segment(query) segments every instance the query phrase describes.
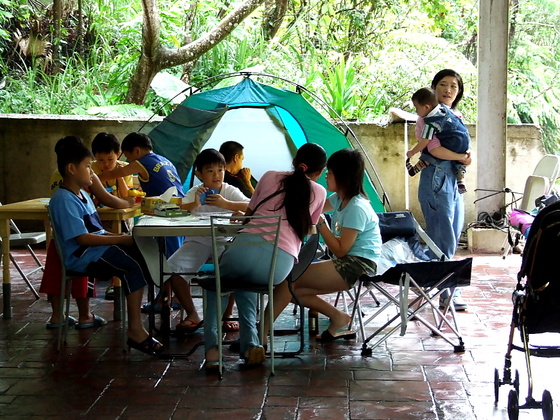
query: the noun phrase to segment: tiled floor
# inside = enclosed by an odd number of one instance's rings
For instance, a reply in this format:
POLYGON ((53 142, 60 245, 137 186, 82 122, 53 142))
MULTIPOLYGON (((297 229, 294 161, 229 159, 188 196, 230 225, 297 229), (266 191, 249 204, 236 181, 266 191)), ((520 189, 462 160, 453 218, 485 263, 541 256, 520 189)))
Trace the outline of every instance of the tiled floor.
MULTIPOLYGON (((262 368, 241 372, 234 354, 226 354, 227 371, 222 382, 198 369, 203 357, 201 348, 190 357, 163 360, 146 356, 137 352, 123 353, 120 323, 112 322, 98 330, 70 331, 68 344, 59 355, 56 351, 56 333, 45 329, 50 307, 45 299, 36 300, 13 269, 13 319, 0 319, 0 415, 2 419, 44 418, 141 419, 314 419, 507 419, 507 396, 510 386, 501 387, 499 405, 494 405, 494 369, 502 370, 508 337, 512 306, 511 297, 521 260, 517 254, 504 260, 497 256, 475 256, 472 285, 463 289, 463 294, 469 304, 469 311, 456 315, 467 349, 462 353, 454 353, 452 347, 440 338, 431 337, 425 327, 411 321, 406 336, 390 338, 386 344, 375 349, 371 358, 360 355, 360 342, 354 341, 320 344, 306 338, 306 347, 300 358, 276 359, 276 376, 270 376, 270 360, 262 368)), ((535 398, 540 400, 543 388, 550 390, 553 398, 560 395, 558 362, 554 359, 532 359, 535 382, 535 398)), ((525 363, 521 353, 515 352, 512 365, 521 373, 521 404, 527 393, 525 363)), ((202 337, 196 334, 189 339, 168 342, 169 348, 183 353, 202 337)), ((112 320, 112 303, 96 298, 93 302, 94 312, 112 320)), ((520 419, 542 419, 541 410, 521 410, 520 419)), ((281 322, 291 324, 291 311, 286 311, 281 322)), ((104 286, 99 284, 99 294, 103 294, 104 286)))

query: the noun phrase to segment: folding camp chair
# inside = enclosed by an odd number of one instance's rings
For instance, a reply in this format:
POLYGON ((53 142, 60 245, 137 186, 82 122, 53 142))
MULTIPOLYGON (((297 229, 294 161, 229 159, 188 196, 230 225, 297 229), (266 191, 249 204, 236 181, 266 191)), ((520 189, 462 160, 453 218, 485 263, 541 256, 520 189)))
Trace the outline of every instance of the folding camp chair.
POLYGON ((382 274, 375 276, 362 276, 356 286, 352 308, 352 319, 358 319, 361 334, 363 338, 362 355, 370 355, 372 350, 384 342, 399 329, 401 336, 405 334, 408 320, 414 319, 427 327, 433 334, 441 337, 454 347, 455 352, 464 351, 464 344, 455 317, 455 309, 450 298, 442 311, 439 307, 439 297, 448 287, 452 296, 456 287, 470 285, 472 258, 455 261, 443 261, 443 254, 421 228, 410 212, 380 213, 380 226, 384 242, 396 238, 406 239, 420 236, 436 254, 440 256, 441 261, 428 261, 404 263, 398 263, 382 274), (373 314, 366 314, 362 301, 367 291, 374 289, 388 299, 385 303, 374 310, 373 314), (398 311, 382 325, 377 326, 374 332, 367 337, 365 330, 366 325, 371 323, 387 310, 393 309, 396 305, 398 311), (427 308, 432 308, 433 322, 425 318, 421 311, 427 308), (456 341, 443 331, 444 326, 450 330, 456 341), (378 338, 370 348, 368 344, 375 338, 378 338), (396 291, 391 285, 398 286, 396 291))
MULTIPOLYGON (((41 298, 28 277, 40 270, 44 271, 44 264, 41 262, 31 246, 32 245, 43 243, 46 241, 46 232, 36 232, 22 233, 13 220, 10 220, 10 228, 11 232, 9 240, 10 240, 10 248, 17 247, 25 247, 38 266, 28 272, 25 272, 22 267, 15 258, 12 252, 9 253, 9 257, 14 266, 24 280, 36 299, 41 298)), ((0 247, 2 243, 2 239, 0 237, 0 247)))

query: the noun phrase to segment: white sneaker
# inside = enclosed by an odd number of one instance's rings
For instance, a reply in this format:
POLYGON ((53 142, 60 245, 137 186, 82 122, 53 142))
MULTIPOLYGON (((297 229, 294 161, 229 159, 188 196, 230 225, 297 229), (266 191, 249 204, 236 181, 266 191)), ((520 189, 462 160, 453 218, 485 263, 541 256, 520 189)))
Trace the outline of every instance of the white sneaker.
MULTIPOLYGON (((452 298, 455 311, 467 311, 467 303, 463 300, 461 291, 457 288, 454 293, 452 298)), ((440 296, 439 308, 444 309, 447 305, 449 301, 450 297, 449 298, 449 293, 446 289, 440 296)))

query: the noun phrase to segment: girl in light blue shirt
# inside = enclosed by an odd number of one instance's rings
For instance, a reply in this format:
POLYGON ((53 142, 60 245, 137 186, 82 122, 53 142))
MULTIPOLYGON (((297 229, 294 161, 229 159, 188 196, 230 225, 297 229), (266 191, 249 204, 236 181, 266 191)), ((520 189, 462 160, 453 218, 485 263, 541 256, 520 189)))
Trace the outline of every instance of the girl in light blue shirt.
MULTIPOLYGON (((339 332, 350 323, 351 317, 319 297, 320 295, 349 290, 362 275, 376 275, 377 261, 380 255, 382 242, 379 226, 379 220, 363 189, 363 182, 365 171, 364 158, 358 150, 343 149, 332 154, 327 163, 327 190, 334 192, 325 203, 323 212, 333 212, 330 229, 323 215, 316 226, 332 255, 332 259, 314 262, 294 284, 294 291, 304 306, 330 317, 330 326, 317 338, 323 341, 332 341, 338 338, 355 338, 355 332, 347 331, 339 332)), ((282 294, 275 291, 275 310, 281 310, 289 303, 291 296, 286 294, 284 302, 280 302, 282 294)))

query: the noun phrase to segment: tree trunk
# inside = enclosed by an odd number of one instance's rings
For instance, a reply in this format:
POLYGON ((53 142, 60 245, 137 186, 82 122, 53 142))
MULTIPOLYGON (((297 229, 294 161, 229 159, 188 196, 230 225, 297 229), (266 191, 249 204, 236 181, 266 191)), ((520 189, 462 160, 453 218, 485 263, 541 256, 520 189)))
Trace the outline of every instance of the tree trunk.
POLYGON ((52 44, 53 46, 52 56, 53 64, 53 72, 57 74, 60 70, 60 42, 61 36, 62 14, 62 0, 53 0, 53 17, 54 35, 52 44))
POLYGON ((263 33, 266 40, 270 40, 274 38, 280 27, 282 23, 287 10, 288 4, 288 0, 266 0, 265 6, 266 8, 265 14, 263 20, 263 33))
POLYGON ((234 9, 209 32, 197 39, 177 49, 167 49, 162 47, 159 40, 160 30, 160 19, 156 0, 142 0, 143 13, 142 51, 136 70, 131 79, 128 95, 125 103, 143 104, 151 82, 153 78, 160 70, 184 64, 195 60, 219 43, 228 35, 265 0, 246 0, 234 9))

